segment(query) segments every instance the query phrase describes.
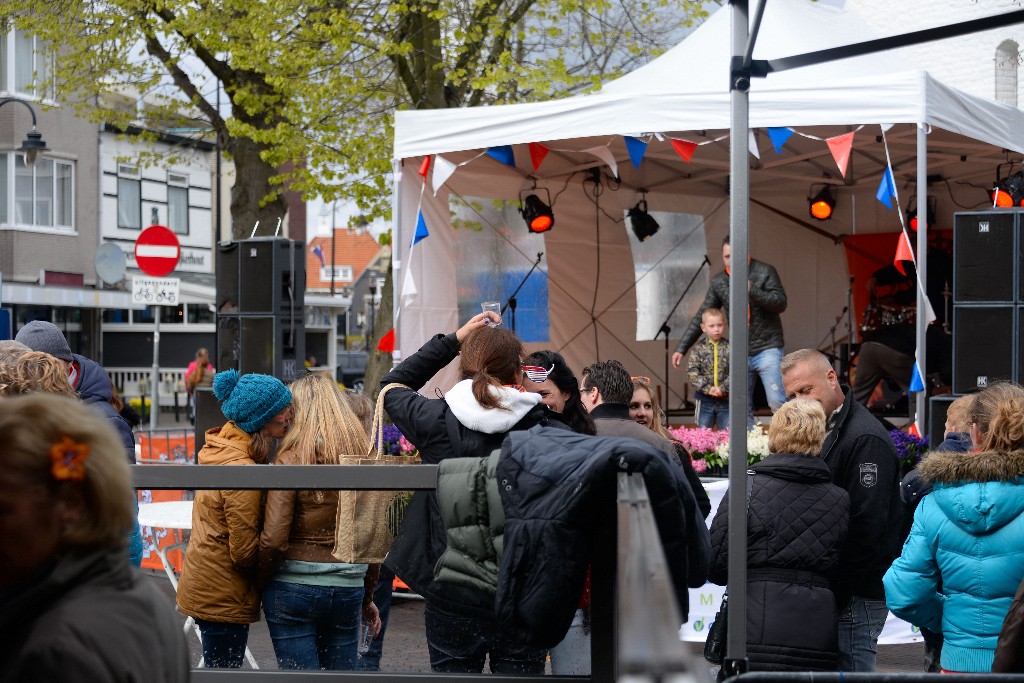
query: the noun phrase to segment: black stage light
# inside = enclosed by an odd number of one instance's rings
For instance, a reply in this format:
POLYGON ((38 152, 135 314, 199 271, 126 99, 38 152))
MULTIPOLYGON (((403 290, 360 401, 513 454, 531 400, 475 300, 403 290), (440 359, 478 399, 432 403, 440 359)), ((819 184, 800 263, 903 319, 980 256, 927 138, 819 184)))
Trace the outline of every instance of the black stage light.
POLYGON ((835 195, 830 185, 824 184, 821 190, 816 195, 808 198, 810 215, 820 221, 831 219, 836 203, 835 195))
POLYGON ((642 200, 627 212, 628 217, 630 221, 632 230, 638 240, 642 242, 657 233, 660 227, 656 220, 648 213, 646 200, 642 200))
POLYGON ((998 181, 992 194, 993 206, 1003 208, 1020 206, 1024 205, 1024 175, 1024 171, 1019 171, 1003 179, 998 181))
POLYGON ((531 233, 543 233, 552 229, 554 222, 553 212, 549 205, 545 204, 536 194, 528 194, 523 201, 520 211, 531 233))

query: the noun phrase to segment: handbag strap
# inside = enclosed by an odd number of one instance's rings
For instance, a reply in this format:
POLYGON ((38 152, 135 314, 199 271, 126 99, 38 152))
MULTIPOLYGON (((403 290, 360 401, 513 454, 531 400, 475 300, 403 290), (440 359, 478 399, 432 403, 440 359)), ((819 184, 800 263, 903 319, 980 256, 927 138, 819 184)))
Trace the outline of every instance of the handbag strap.
POLYGON ((380 459, 384 457, 383 434, 384 421, 383 417, 384 413, 384 397, 387 392, 395 388, 403 388, 411 390, 407 385, 395 382, 384 386, 378 394, 375 406, 371 432, 372 439, 367 456, 372 456, 376 459, 380 459))

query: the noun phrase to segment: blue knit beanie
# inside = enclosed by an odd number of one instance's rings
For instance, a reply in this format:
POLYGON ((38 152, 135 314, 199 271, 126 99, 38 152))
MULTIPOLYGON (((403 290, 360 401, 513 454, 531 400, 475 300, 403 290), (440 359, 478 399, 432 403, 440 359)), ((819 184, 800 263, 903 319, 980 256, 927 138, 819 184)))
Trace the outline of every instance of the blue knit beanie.
POLYGON ((259 431, 276 415, 292 402, 292 393, 279 379, 268 375, 252 373, 240 376, 236 370, 230 369, 216 374, 213 385, 214 394, 221 403, 221 409, 224 415, 246 433, 252 434, 259 431))

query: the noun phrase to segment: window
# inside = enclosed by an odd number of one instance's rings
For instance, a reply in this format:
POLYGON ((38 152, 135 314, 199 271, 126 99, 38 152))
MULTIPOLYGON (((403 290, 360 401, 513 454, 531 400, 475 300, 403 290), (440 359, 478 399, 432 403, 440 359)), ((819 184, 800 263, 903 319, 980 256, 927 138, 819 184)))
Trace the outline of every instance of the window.
POLYGON ((34 167, 27 166, 22 154, 0 154, 0 221, 28 226, 74 228, 74 168, 71 162, 44 157, 39 159, 34 167), (13 162, 13 188, 9 181, 13 162), (13 218, 9 213, 12 206, 14 211, 13 218), (8 200, 13 196, 13 204, 8 200))
POLYGON ((117 212, 119 228, 141 230, 141 182, 138 167, 123 165, 118 166, 117 212))
MULTIPOLYGON (((336 283, 341 282, 352 282, 353 271, 351 266, 334 265, 334 280, 336 283)), ((327 266, 320 269, 320 280, 326 282, 331 281, 331 267, 327 266)))
POLYGON ((1016 107, 1018 100, 1018 82, 1019 48, 1017 43, 1011 40, 1006 40, 998 46, 995 56, 995 84, 994 96, 996 101, 1016 107))
POLYGON ((14 53, 14 90, 21 93, 28 93, 44 99, 55 99, 55 83, 53 77, 53 55, 44 41, 21 31, 13 31, 14 53))
POLYGON ((167 196, 168 212, 168 222, 167 227, 179 234, 188 234, 189 230, 188 215, 189 211, 188 200, 188 179, 185 175, 169 173, 168 178, 167 196))

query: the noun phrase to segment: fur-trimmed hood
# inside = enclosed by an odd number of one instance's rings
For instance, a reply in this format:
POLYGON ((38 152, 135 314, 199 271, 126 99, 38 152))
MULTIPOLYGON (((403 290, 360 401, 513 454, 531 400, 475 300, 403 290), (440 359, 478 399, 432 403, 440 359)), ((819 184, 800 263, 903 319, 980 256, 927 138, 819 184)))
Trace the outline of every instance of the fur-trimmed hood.
POLYGON ((1006 453, 1000 452, 980 452, 964 453, 948 451, 932 451, 918 466, 922 479, 934 484, 939 483, 954 484, 964 482, 978 482, 1011 481, 1024 476, 1024 450, 1006 453))
POLYGON ((942 513, 953 523, 973 535, 987 534, 1004 526, 1024 513, 1024 450, 1006 453, 992 452, 973 453, 933 452, 926 457, 919 466, 922 479, 934 484, 932 496, 942 513))

